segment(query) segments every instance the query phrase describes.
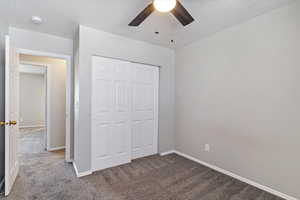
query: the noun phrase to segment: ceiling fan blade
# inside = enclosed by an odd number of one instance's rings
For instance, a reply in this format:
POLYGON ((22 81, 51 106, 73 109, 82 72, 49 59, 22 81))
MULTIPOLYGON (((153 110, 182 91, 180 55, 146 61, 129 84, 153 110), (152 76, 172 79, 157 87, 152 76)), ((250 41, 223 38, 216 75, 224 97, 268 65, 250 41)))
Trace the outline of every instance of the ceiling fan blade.
POLYGON ((129 26, 138 26, 152 13, 155 9, 153 3, 149 4, 141 13, 139 13, 133 21, 129 23, 129 26))
POLYGON ((194 19, 189 13, 183 6, 179 1, 177 1, 177 5, 176 6, 171 12, 180 22, 183 26, 185 26, 193 22, 194 20, 194 19))

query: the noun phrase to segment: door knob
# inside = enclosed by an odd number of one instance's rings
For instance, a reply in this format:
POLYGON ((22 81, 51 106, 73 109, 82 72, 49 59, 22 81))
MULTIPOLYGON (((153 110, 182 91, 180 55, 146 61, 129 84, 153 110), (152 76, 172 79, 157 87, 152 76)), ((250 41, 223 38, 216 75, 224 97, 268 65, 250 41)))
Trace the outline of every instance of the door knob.
POLYGON ((9 124, 9 123, 4 121, 0 121, 0 126, 10 125, 9 124))
POLYGON ((10 126, 18 124, 17 123, 17 121, 13 120, 8 122, 10 123, 9 124, 10 126))
POLYGON ((13 120, 8 122, 2 121, 0 121, 0 126, 10 125, 8 126, 10 126, 18 124, 17 123, 17 121, 13 120))

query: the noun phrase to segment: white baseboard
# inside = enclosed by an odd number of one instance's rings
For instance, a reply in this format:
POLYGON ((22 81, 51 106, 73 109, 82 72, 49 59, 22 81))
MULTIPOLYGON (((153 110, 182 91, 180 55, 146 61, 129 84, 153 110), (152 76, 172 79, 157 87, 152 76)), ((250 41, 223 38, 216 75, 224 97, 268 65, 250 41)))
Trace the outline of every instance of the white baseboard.
POLYGON ((63 146, 59 147, 49 148, 46 150, 51 152, 52 151, 56 151, 60 150, 65 149, 65 146, 63 146))
POLYGON ((175 153, 175 150, 171 150, 169 151, 163 152, 158 155, 163 156, 164 156, 175 153))
POLYGON ((74 160, 72 164, 73 164, 73 167, 75 171, 76 175, 78 178, 81 177, 86 176, 92 174, 92 171, 81 172, 79 173, 75 163, 74 160))
POLYGON ((19 128, 42 128, 46 126, 44 125, 30 125, 26 126, 19 126, 19 128))
POLYGON ((72 159, 65 159, 65 161, 69 163, 73 163, 75 161, 72 159))
POLYGON ((200 164, 210 168, 224 174, 232 177, 248 184, 265 191, 287 200, 298 200, 297 198, 293 197, 278 191, 266 186, 260 184, 256 182, 240 176, 229 171, 223 169, 214 165, 212 165, 203 161, 200 160, 181 152, 175 150, 174 153, 175 153, 190 160, 194 161, 200 164))

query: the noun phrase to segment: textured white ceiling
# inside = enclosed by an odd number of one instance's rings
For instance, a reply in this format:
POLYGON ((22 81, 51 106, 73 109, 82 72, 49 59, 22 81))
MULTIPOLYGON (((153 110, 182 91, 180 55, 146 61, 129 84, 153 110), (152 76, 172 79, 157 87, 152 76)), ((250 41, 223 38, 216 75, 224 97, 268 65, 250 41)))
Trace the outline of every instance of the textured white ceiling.
MULTIPOLYGON (((156 12, 149 17, 142 25, 137 28, 126 26, 139 12, 151 2, 151 0, 9 0, 9 4, 7 9, 0 8, 0 12, 9 10, 9 19, 12 26, 56 35, 69 38, 73 38, 75 30, 78 24, 89 26, 98 29, 136 39, 146 41, 151 43, 173 48, 182 46, 231 26, 242 22, 297 0, 181 0, 181 2, 193 16, 196 21, 184 28, 170 13, 164 14, 156 12), (31 23, 30 18, 34 15, 40 16, 45 20, 43 24, 38 26, 31 23), (154 34, 155 31, 160 31, 159 35, 154 34), (171 39, 175 39, 175 43, 170 43, 171 39)), ((8 0, 0 0, 3 2, 8 0)))

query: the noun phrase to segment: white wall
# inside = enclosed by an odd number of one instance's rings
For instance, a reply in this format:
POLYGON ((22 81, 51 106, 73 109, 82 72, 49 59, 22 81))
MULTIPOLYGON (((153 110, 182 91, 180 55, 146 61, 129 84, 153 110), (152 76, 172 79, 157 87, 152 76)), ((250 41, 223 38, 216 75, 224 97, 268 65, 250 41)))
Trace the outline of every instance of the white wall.
POLYGON ((25 49, 34 50, 53 53, 59 54, 72 55, 73 51, 73 41, 69 39, 64 38, 43 33, 40 33, 22 29, 20 29, 13 27, 9 27, 9 35, 11 36, 13 45, 17 47, 18 48, 25 49))
POLYGON ((50 105, 50 109, 47 110, 49 118, 47 119, 47 123, 50 123, 50 130, 47 130, 50 137, 50 149, 65 146, 66 128, 66 80, 67 70, 66 61, 64 60, 38 56, 33 56, 21 54, 20 57, 20 61, 38 63, 50 65, 47 69, 47 77, 50 77, 50 81, 47 81, 47 86, 48 94, 51 98, 46 98, 50 101, 46 103, 50 105))
POLYGON ((299 143, 300 139, 300 50, 300 1, 296 3, 256 18, 246 23, 235 26, 176 51, 176 149, 187 154, 284 193, 300 198, 300 161, 299 157, 300 147, 299 143), (206 143, 211 145, 211 152, 205 152, 203 148, 206 143))
POLYGON ((41 126, 45 126, 45 101, 46 103, 45 94, 45 82, 43 74, 20 73, 20 99, 19 104, 20 102, 19 110, 20 108, 20 127, 41 126))
POLYGON ((175 76, 174 71, 175 59, 175 55, 173 50, 131 39, 108 33, 80 25, 79 29, 77 42, 79 43, 74 45, 79 48, 73 51, 78 53, 78 58, 74 58, 78 61, 78 65, 75 65, 75 80, 77 80, 75 91, 75 103, 76 107, 75 112, 78 116, 75 116, 75 122, 77 121, 75 133, 75 162, 79 172, 88 171, 91 167, 91 128, 90 124, 91 104, 90 106, 91 98, 91 56, 96 55, 116 58, 139 62, 161 66, 160 73, 159 124, 159 151, 162 152, 174 149, 174 80, 175 76))

